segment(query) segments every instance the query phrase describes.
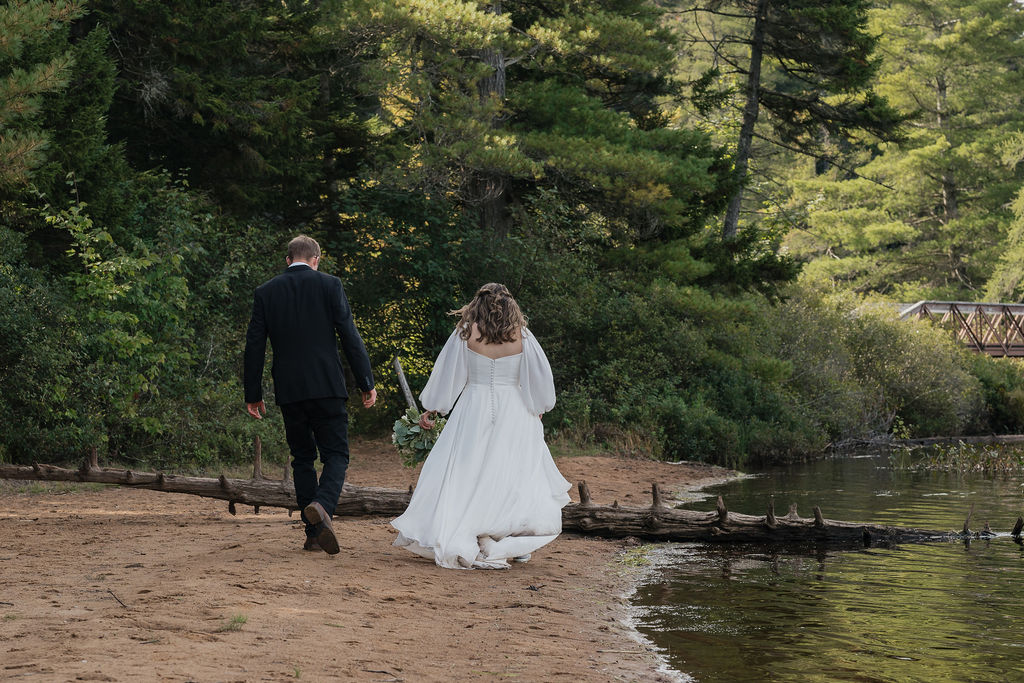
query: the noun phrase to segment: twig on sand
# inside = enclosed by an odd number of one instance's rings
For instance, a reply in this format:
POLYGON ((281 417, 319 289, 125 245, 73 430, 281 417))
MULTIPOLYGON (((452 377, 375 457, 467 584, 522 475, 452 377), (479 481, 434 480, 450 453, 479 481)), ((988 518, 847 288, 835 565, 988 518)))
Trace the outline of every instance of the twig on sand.
POLYGON ((107 592, 119 603, 120 605, 126 609, 131 609, 111 590, 109 588, 107 592))

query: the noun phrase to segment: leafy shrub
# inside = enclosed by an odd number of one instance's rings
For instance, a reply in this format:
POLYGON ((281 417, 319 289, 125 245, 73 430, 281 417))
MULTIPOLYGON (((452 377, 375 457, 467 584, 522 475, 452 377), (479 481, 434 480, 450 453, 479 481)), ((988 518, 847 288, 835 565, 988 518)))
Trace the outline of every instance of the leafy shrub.
POLYGON ((980 433, 1013 434, 1024 433, 1024 366, 1019 359, 995 358, 982 354, 976 354, 971 357, 970 369, 974 376, 979 380, 986 408, 984 418, 975 425, 975 431, 980 433))
POLYGON ((792 287, 788 301, 770 311, 772 334, 768 335, 775 353, 790 363, 795 372, 786 380, 800 410, 834 442, 889 433, 897 419, 912 436, 955 435, 973 429, 986 410, 979 381, 971 373, 972 356, 945 332, 918 321, 899 321, 893 304, 865 302, 851 295, 825 295, 812 289, 792 287))
POLYGON ((90 407, 76 400, 79 379, 76 368, 82 353, 82 338, 75 328, 75 315, 71 307, 68 288, 59 281, 50 281, 38 270, 23 267, 26 251, 24 240, 16 233, 0 224, 0 410, 7 418, 0 433, 0 459, 16 462, 30 458, 33 454, 82 453, 96 436, 89 423, 90 407))

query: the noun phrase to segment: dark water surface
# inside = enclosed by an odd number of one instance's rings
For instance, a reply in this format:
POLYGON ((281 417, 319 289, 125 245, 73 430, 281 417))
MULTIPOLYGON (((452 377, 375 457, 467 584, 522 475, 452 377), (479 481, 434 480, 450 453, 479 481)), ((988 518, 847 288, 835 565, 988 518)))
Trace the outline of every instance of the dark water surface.
MULTIPOLYGON (((688 544, 668 546, 652 555, 656 568, 633 596, 641 632, 664 651, 672 668, 698 681, 1024 681, 1024 550, 1007 535, 1022 508, 1023 477, 988 479, 978 476, 893 471, 886 456, 834 459, 775 471, 709 489, 711 496, 722 495, 730 511, 762 515, 772 493, 778 513, 784 515, 791 501, 798 503, 801 516, 809 517, 814 504, 820 505, 826 518, 946 530, 960 530, 972 502, 975 506, 971 529, 980 529, 987 519, 1000 536, 989 541, 951 542, 853 550, 781 550, 763 546, 728 547, 688 544)), ((714 497, 688 507, 713 511, 714 497)))

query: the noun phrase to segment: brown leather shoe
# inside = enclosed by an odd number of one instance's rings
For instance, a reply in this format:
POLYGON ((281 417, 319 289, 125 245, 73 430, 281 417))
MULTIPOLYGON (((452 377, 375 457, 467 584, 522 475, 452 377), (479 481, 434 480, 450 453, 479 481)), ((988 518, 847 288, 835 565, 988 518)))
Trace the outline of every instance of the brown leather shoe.
POLYGON ((316 537, 307 537, 305 542, 303 546, 303 550, 308 551, 321 551, 322 549, 317 541, 316 537))
POLYGON ((316 540, 320 547, 327 553, 332 555, 339 553, 340 549, 332 526, 330 517, 326 512, 320 503, 314 501, 307 506, 303 512, 307 522, 316 526, 317 530, 316 540))

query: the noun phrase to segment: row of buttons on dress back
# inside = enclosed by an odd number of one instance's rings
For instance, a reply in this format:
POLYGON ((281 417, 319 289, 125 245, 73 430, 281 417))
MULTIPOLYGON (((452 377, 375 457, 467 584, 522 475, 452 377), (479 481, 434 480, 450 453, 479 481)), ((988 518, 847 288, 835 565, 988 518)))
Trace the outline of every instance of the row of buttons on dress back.
POLYGON ((494 379, 496 359, 490 359, 490 383, 489 387, 490 391, 490 403, 491 421, 493 425, 496 421, 496 411, 494 389, 494 379))

